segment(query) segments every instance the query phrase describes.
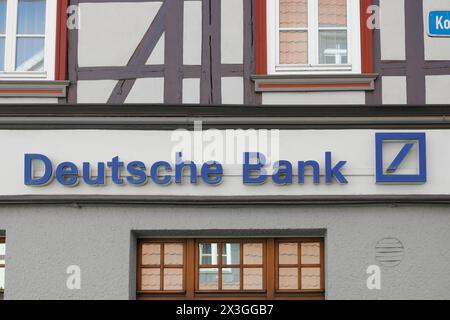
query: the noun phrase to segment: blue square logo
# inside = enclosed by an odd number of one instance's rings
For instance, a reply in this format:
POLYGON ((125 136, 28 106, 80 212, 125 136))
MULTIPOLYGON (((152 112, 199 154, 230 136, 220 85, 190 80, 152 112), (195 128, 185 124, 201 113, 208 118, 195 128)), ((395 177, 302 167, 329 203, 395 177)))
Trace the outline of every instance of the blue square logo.
POLYGON ((382 184, 409 184, 418 183, 422 184, 427 182, 426 151, 426 133, 376 133, 376 182, 382 184), (418 153, 417 174, 403 174, 397 173, 401 165, 407 157, 411 154, 413 149, 417 149, 418 153), (385 159, 386 156, 383 151, 383 147, 388 143, 400 144, 400 150, 393 158, 385 159), (386 168, 384 165, 385 163, 390 163, 386 168))

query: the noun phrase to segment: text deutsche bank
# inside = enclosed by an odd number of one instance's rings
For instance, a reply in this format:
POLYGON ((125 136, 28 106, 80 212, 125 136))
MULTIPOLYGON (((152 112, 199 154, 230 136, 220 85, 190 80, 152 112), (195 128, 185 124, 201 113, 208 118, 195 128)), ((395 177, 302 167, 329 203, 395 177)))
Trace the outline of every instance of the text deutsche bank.
MULTIPOLYGON (((110 161, 93 164, 84 161, 80 167, 73 162, 66 161, 55 164, 46 156, 42 154, 25 154, 24 161, 24 184, 28 186, 44 186, 56 181, 63 186, 72 187, 78 185, 81 181, 90 186, 96 186, 107 185, 107 176, 113 184, 120 185, 127 184, 139 186, 144 185, 151 181, 156 185, 167 185, 173 182, 177 184, 188 183, 195 184, 200 180, 209 185, 221 184, 224 173, 223 167, 218 161, 209 161, 198 166, 192 161, 186 161, 182 159, 182 152, 177 152, 175 165, 165 161, 160 161, 150 164, 146 164, 141 161, 133 161, 126 163, 120 160, 119 156, 113 157, 110 161), (36 165, 44 170, 36 170, 36 165), (93 170, 97 174, 92 174, 93 170)), ((321 164, 316 160, 299 161, 295 164, 284 160, 275 162, 272 166, 272 171, 267 170, 265 154, 257 152, 245 152, 243 156, 242 176, 244 184, 262 184, 271 179, 275 184, 282 185, 294 183, 294 165, 298 171, 297 184, 305 184, 305 171, 312 172, 311 182, 318 185, 323 179, 326 184, 336 182, 340 184, 347 184, 347 180, 341 171, 348 161, 332 161, 332 152, 325 152, 324 159, 324 180, 321 176, 321 164)))
POLYGON ((439 37, 450 37, 450 11, 433 11, 429 13, 429 29, 428 33, 430 36, 439 37))

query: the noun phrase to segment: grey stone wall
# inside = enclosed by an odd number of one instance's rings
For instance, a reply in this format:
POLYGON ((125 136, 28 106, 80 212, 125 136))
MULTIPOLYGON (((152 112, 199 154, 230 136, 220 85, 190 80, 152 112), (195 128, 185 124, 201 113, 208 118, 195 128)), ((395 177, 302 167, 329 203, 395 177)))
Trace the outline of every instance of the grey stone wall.
POLYGON ((0 207, 0 230, 5 230, 7 239, 5 299, 134 299, 135 259, 134 248, 136 235, 152 236, 164 230, 166 235, 182 232, 194 236, 207 229, 212 236, 222 230, 234 236, 240 229, 246 236, 259 236, 256 230, 268 230, 272 233, 301 236, 321 233, 325 235, 326 255, 326 299, 450 299, 450 278, 449 273, 450 257, 449 208, 445 206, 405 206, 393 207, 383 206, 320 207, 288 206, 247 206, 243 207, 229 206, 194 207, 168 206, 113 206, 107 207, 31 206, 0 207), (366 284, 368 265, 380 265, 375 256, 375 247, 378 240, 395 236, 401 241, 405 249, 403 261, 396 267, 381 267, 381 290, 368 291, 366 284), (66 268, 70 265, 80 265, 82 278, 81 290, 68 290, 66 286, 66 268))

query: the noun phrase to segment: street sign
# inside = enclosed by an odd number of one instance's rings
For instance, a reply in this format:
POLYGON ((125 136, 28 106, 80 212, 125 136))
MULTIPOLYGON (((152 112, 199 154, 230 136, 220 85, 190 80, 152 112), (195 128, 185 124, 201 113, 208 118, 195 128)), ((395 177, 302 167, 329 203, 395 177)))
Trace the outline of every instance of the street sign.
POLYGON ((433 37, 450 37, 450 11, 433 11, 429 13, 429 19, 428 34, 433 37))

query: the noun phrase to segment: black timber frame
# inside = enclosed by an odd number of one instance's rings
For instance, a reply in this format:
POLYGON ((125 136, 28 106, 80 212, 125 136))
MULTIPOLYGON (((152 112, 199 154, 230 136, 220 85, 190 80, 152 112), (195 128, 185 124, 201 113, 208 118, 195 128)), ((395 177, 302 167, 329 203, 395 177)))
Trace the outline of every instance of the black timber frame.
POLYGON ((450 129, 450 105, 418 106, 274 106, 179 105, 107 105, 91 104, 81 105, 25 104, 21 105, 5 105, 0 108, 0 129, 41 130, 56 129, 60 130, 75 129, 134 130, 170 130, 183 128, 190 130, 194 130, 194 121, 202 121, 203 129, 213 128, 218 129, 281 129, 285 130, 304 129, 422 129, 450 129))

